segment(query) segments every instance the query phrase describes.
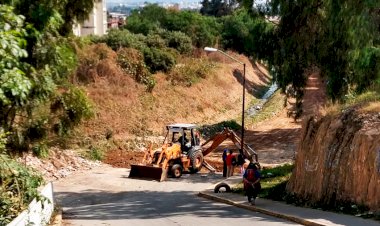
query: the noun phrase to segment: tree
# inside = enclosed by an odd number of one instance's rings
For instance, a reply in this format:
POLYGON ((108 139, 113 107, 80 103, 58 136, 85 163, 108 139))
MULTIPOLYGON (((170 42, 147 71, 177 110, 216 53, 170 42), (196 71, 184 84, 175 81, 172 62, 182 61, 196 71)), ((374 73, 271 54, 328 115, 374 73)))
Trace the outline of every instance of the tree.
POLYGON ((225 49, 230 48, 242 53, 253 56, 258 59, 264 59, 270 61, 274 61, 270 59, 272 59, 273 47, 271 46, 271 42, 273 39, 272 35, 274 31, 275 27, 273 24, 266 21, 265 18, 258 15, 252 15, 248 10, 244 9, 239 9, 232 14, 221 19, 223 25, 222 32, 222 43, 225 49))
POLYGON ((141 9, 134 11, 130 17, 128 17, 128 22, 125 28, 134 33, 141 33, 146 35, 152 32, 159 32, 160 29, 171 31, 179 31, 184 33, 189 36, 192 40, 193 45, 200 47, 216 44, 220 31, 220 26, 215 17, 206 17, 196 12, 188 11, 183 11, 167 10, 157 5, 149 5, 141 9))
POLYGON ((346 0, 336 1, 332 0, 294 1, 287 1, 277 0, 272 2, 272 12, 281 18, 277 34, 281 48, 274 53, 275 57, 274 64, 279 74, 279 81, 282 88, 291 83, 296 90, 302 91, 305 85, 306 77, 305 70, 313 66, 320 68, 328 83, 328 93, 333 101, 343 101, 346 95, 350 92, 360 93, 373 86, 380 76, 379 61, 379 17, 378 10, 380 6, 380 1, 362 1, 346 0))
POLYGON ((87 19, 94 8, 95 3, 96 3, 100 0, 79 0, 81 1, 73 0, 66 0, 64 1, 59 1, 61 5, 60 9, 58 11, 61 15, 64 22, 61 26, 59 32, 60 30, 60 34, 65 36, 72 33, 72 29, 74 24, 78 22, 83 22, 87 19))
MULTIPOLYGON (((0 127, 9 133, 9 143, 15 150, 27 149, 29 142, 36 141, 43 138, 52 127, 60 126, 65 131, 78 123, 84 118, 91 116, 91 108, 84 94, 77 88, 70 85, 67 78, 76 65, 76 59, 75 54, 67 39, 52 36, 48 34, 38 32, 32 33, 37 30, 31 24, 25 25, 24 17, 15 14, 12 7, 5 5, 0 5, 0 54, 0 127), (31 54, 26 50, 31 36, 37 38, 32 41, 33 48, 31 54), (64 98, 74 96, 76 98, 64 98), (49 108, 50 104, 55 105, 49 108)), ((52 29, 51 22, 46 24, 45 32, 52 29)))
POLYGON ((328 79, 328 92, 333 100, 343 100, 346 94, 350 92, 360 93, 373 86, 380 80, 380 1, 364 1, 342 0, 337 1, 327 0, 323 3, 326 14, 324 20, 323 35, 320 47, 322 51, 319 60, 319 65, 323 73, 328 79))
POLYGON ((0 110, 0 126, 7 131, 11 128, 16 116, 17 109, 26 103, 27 97, 30 93, 34 84, 33 77, 28 76, 28 72, 34 70, 29 64, 21 62, 21 58, 26 58, 28 55, 25 49, 27 43, 25 39, 26 32, 23 28, 23 17, 14 14, 11 7, 3 5, 0 5, 0 42, 1 46, 0 55, 0 110))
MULTIPOLYGON (((5 4, 13 6, 16 14, 23 15, 25 18, 25 24, 29 24, 33 25, 34 33, 33 39, 28 40, 28 43, 34 41, 36 44, 39 34, 47 32, 55 32, 59 31, 61 35, 65 36, 72 33, 73 24, 77 22, 82 22, 88 18, 93 9, 95 4, 99 0, 83 0, 79 1, 73 0, 66 0, 62 1, 58 0, 3 0, 5 4)), ((33 32, 29 32, 32 36, 33 32)))
POLYGON ((204 0, 201 2, 202 6, 199 12, 203 15, 219 17, 224 16, 231 14, 236 6, 236 4, 235 0, 228 1, 216 0, 204 0))

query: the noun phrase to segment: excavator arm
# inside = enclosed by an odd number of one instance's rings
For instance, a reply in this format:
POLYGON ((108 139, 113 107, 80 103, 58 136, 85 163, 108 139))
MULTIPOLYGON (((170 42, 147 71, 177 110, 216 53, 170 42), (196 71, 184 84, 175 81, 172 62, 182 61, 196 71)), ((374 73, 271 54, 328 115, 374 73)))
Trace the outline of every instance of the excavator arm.
MULTIPOLYGON (((230 130, 229 128, 225 128, 222 132, 218 133, 201 145, 202 147, 202 151, 204 157, 213 151, 222 143, 226 140, 228 139, 232 141, 236 146, 239 149, 241 149, 241 141, 240 137, 237 136, 234 131, 230 130), (211 143, 211 145, 206 148, 206 146, 211 143)), ((258 158, 257 154, 251 147, 244 143, 243 144, 243 149, 242 151, 246 158, 250 159, 251 158, 257 162, 258 162, 258 158)))

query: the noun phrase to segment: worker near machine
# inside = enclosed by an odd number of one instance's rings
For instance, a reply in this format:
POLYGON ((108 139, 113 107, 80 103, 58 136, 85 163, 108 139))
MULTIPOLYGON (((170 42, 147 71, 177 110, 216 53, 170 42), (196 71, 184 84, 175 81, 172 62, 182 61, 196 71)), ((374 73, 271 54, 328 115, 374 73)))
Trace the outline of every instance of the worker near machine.
POLYGON ((243 176, 243 180, 244 188, 248 201, 251 205, 255 205, 255 201, 257 196, 261 189, 261 183, 260 185, 261 175, 258 168, 258 164, 257 163, 253 163, 253 161, 251 160, 243 176))
POLYGON ((245 171, 244 165, 246 161, 245 160, 246 158, 241 149, 240 148, 239 153, 237 156, 237 167, 238 165, 240 169, 240 173, 243 175, 245 171))
POLYGON ((183 136, 179 137, 179 139, 178 139, 181 145, 181 149, 183 152, 187 152, 190 149, 191 145, 190 146, 189 141, 186 136, 186 133, 184 133, 183 136))
POLYGON ((227 177, 229 177, 233 176, 235 166, 237 162, 236 157, 233 153, 233 150, 229 150, 229 154, 228 152, 226 159, 227 171, 227 177))
POLYGON ((227 166, 226 159, 229 151, 228 149, 224 149, 223 152, 222 156, 223 164, 223 177, 227 177, 227 166))
POLYGON ((172 143, 177 143, 182 141, 179 140, 183 137, 179 137, 179 133, 177 132, 173 132, 173 136, 172 143))

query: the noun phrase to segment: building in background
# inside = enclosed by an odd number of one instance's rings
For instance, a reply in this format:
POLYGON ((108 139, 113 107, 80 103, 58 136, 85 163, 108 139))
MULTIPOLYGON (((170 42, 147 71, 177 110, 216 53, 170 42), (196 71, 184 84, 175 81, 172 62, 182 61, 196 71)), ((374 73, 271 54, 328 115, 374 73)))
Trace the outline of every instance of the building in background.
POLYGON ((127 16, 126 14, 111 12, 108 15, 108 29, 114 29, 121 28, 124 24, 125 26, 126 18, 127 20, 127 16))
POLYGON ((96 35, 102 35, 106 34, 107 30, 107 17, 106 0, 99 0, 94 4, 94 8, 88 19, 84 22, 83 23, 74 25, 73 29, 73 33, 77 36, 96 35))

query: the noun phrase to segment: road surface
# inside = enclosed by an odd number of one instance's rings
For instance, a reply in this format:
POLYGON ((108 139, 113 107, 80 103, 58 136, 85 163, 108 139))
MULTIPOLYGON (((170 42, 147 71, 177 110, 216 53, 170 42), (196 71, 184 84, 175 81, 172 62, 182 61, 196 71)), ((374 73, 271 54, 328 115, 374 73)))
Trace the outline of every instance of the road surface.
POLYGON ((222 179, 220 175, 185 175, 179 179, 170 179, 164 182, 149 181, 132 179, 127 178, 129 173, 127 169, 102 166, 97 168, 70 176, 64 179, 54 182, 55 195, 59 205, 63 207, 63 213, 64 225, 81 225, 85 226, 96 225, 143 225, 150 225, 174 226, 184 225, 188 226, 213 225, 221 226, 240 225, 253 225, 257 226, 264 225, 296 225, 296 224, 272 217, 220 203, 210 201, 196 196, 198 192, 211 186, 222 179))

